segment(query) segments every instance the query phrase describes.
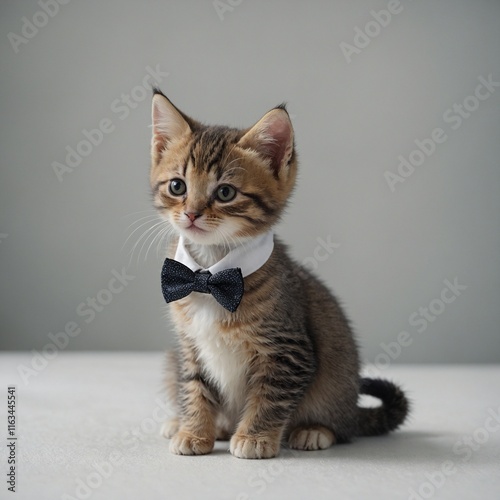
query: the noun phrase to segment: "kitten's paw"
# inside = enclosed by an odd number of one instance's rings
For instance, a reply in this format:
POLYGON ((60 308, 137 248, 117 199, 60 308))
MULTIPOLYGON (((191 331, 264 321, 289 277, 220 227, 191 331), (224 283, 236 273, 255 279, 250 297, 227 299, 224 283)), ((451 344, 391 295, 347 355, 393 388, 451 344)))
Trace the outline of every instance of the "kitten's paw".
POLYGON ((329 448, 335 441, 335 437, 333 432, 325 427, 321 426, 315 426, 313 427, 301 427, 297 428, 290 434, 289 441, 289 446, 294 449, 305 450, 316 450, 329 448))
POLYGON ((179 420, 178 418, 174 418, 164 422, 161 428, 160 432, 162 436, 169 439, 171 438, 178 432, 179 428, 179 420))
POLYGON ((207 438, 196 436, 184 430, 180 430, 171 439, 169 448, 171 453, 181 455, 201 455, 210 453, 214 446, 214 438, 207 438))
POLYGON ((230 451, 236 458, 253 459, 271 458, 278 455, 280 447, 280 439, 268 436, 252 436, 239 434, 235 434, 231 439, 230 444, 230 451))

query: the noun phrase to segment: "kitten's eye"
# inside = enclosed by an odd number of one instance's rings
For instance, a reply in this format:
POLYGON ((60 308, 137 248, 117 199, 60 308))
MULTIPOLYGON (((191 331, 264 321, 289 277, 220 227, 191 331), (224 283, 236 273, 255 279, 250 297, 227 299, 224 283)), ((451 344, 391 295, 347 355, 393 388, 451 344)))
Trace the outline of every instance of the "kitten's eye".
POLYGON ((174 179, 170 182, 169 189, 170 193, 175 196, 180 196, 186 193, 186 185, 184 181, 180 179, 174 179))
POLYGON ((227 185, 221 185, 217 190, 216 197, 217 195, 218 200, 222 201, 223 202, 228 202, 232 200, 236 195, 236 189, 230 185, 225 184, 227 185))

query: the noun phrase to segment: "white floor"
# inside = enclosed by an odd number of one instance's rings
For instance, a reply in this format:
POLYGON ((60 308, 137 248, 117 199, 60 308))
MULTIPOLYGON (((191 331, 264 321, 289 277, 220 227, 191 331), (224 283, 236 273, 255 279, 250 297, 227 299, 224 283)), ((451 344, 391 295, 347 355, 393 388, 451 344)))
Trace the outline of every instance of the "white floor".
POLYGON ((158 435, 165 412, 161 398, 162 353, 60 353, 25 384, 19 374, 20 365, 30 368, 34 357, 28 353, 1 353, 0 358, 0 425, 3 444, 7 433, 6 399, 8 385, 17 385, 17 460, 16 495, 7 492, 7 446, 2 444, 0 454, 2 460, 0 498, 31 499, 161 499, 301 499, 414 499, 423 498, 500 500, 500 366, 398 366, 387 369, 384 375, 403 384, 412 399, 414 408, 410 422, 400 431, 385 437, 360 439, 353 443, 318 452, 302 452, 283 450, 279 458, 265 461, 238 460, 228 453, 228 442, 219 442, 211 455, 200 457, 182 457, 169 454, 167 440, 158 435))

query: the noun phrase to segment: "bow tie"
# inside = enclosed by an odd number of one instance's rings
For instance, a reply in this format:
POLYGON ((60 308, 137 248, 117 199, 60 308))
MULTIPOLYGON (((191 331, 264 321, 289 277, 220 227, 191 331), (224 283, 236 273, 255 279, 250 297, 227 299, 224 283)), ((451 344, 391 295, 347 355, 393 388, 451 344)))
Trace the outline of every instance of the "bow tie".
POLYGON ((214 274, 207 271, 198 271, 194 272, 188 267, 178 261, 167 258, 164 263, 161 275, 161 285, 164 298, 167 303, 181 299, 187 296, 192 292, 208 293, 212 295, 218 303, 231 312, 235 312, 241 301, 244 290, 244 281, 240 268, 232 268, 223 270, 214 274))

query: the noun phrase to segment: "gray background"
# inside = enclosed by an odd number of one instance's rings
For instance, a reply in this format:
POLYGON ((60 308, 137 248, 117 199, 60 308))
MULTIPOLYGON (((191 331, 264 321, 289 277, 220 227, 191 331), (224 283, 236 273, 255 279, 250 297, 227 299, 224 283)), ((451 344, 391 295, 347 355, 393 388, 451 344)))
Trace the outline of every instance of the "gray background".
POLYGON ((299 182, 287 215, 277 231, 299 260, 313 258, 320 237, 340 245, 324 260, 316 260, 318 271, 339 296, 354 324, 365 361, 383 361, 381 343, 393 342, 403 330, 412 341, 393 356, 399 362, 498 362, 500 358, 499 256, 500 242, 500 88, 454 130, 442 118, 447 109, 474 93, 480 75, 500 82, 500 1, 402 1, 403 10, 348 63, 339 44, 353 42, 356 26, 362 28, 373 18, 369 10, 387 9, 388 1, 234 1, 220 17, 212 1, 70 1, 15 52, 8 33, 21 34, 24 16, 31 21, 42 8, 34 1, 3 0, 0 8, 1 48, 0 97, 1 139, 0 228, 0 283, 1 349, 41 349, 72 320, 82 329, 65 349, 162 349, 173 341, 158 283, 162 257, 154 244, 145 260, 148 244, 130 253, 146 224, 124 244, 139 218, 151 215, 148 182, 150 127, 150 95, 136 88, 134 108, 118 112, 113 102, 142 83, 148 65, 169 73, 157 83, 182 110, 203 121, 248 127, 272 106, 287 100, 293 120, 301 163, 299 182), (397 169, 399 154, 408 157, 418 139, 428 138, 436 127, 442 128, 449 138, 392 193, 383 174, 397 169), (115 127, 72 172, 57 178, 51 163, 65 163, 66 146, 75 147, 88 131, 107 118, 115 127), (77 311, 79 304, 106 288, 113 271, 126 267, 134 279, 88 323, 77 311), (468 287, 421 332, 408 322, 411 315, 440 297, 444 279, 468 287))

